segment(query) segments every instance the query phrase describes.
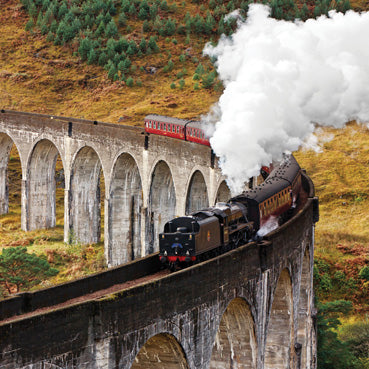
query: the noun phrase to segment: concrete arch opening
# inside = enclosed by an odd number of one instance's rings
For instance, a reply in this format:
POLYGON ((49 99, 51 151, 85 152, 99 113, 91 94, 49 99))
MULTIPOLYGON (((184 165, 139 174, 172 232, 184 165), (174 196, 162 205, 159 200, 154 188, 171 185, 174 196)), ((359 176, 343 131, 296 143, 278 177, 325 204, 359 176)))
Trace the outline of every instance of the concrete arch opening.
POLYGON ((140 350, 133 362, 131 369, 188 369, 189 367, 183 350, 181 346, 173 336, 168 334, 158 334, 149 339, 140 350))
POLYGON ((216 199, 215 203, 220 202, 227 202, 231 197, 231 192, 226 182, 227 181, 222 181, 219 187, 217 192, 216 199))
POLYGON ((298 322, 297 341, 301 346, 301 369, 308 369, 312 367, 312 362, 311 342, 312 338, 311 336, 313 324, 311 320, 311 313, 310 309, 311 303, 311 278, 310 257, 309 250, 307 247, 304 257, 302 265, 301 279, 299 300, 298 309, 298 322))
POLYGON ((290 276, 288 271, 286 269, 281 272, 275 291, 267 329, 267 338, 266 342, 264 368, 267 369, 285 369, 293 367, 293 359, 292 350, 294 341, 293 336, 293 306, 292 285, 290 276))
POLYGON ((228 306, 222 317, 215 339, 209 369, 239 368, 237 369, 254 369, 258 366, 256 362, 257 356, 257 347, 255 335, 254 322, 250 309, 246 301, 240 298, 235 298, 228 306))
POLYGON ((156 166, 152 174, 148 206, 147 215, 146 238, 146 242, 147 248, 146 253, 149 254, 158 251, 158 241, 159 233, 163 231, 164 227, 164 224, 175 216, 176 202, 176 194, 172 174, 168 165, 163 161, 159 161, 156 166))
MULTIPOLYGON (((63 182, 63 179, 59 180, 58 176, 64 177, 62 164, 60 159, 60 155, 58 150, 54 143, 46 139, 44 139, 36 143, 33 149, 28 162, 27 173, 27 210, 26 229, 29 230, 51 228, 56 226, 56 204, 57 182, 63 182), (59 167, 57 170, 57 162, 59 167)), ((58 208, 61 207, 61 215, 64 211, 64 190, 58 186, 62 193, 59 193, 60 201, 58 201, 58 208)))
POLYGON ((191 178, 188 189, 186 199, 186 209, 185 211, 187 215, 198 210, 203 209, 209 206, 209 202, 207 188, 203 174, 198 170, 194 172, 191 178))
POLYGON ((16 206, 20 207, 21 193, 21 179, 19 175, 22 171, 18 150, 10 137, 4 133, 0 133, 0 215, 9 213, 9 200, 16 206), (9 193, 9 188, 11 188, 11 193, 9 193))
POLYGON ((117 160, 114 166, 109 195, 109 252, 108 261, 109 265, 118 265, 135 259, 141 256, 141 213, 143 197, 141 179, 137 165, 132 156, 128 154, 121 154, 117 160))
POLYGON ((68 241, 71 243, 79 243, 83 244, 96 243, 100 241, 102 223, 101 218, 101 202, 104 198, 104 177, 102 171, 102 165, 96 152, 93 148, 86 146, 79 151, 76 156, 72 166, 70 182, 69 203, 69 234, 68 241))

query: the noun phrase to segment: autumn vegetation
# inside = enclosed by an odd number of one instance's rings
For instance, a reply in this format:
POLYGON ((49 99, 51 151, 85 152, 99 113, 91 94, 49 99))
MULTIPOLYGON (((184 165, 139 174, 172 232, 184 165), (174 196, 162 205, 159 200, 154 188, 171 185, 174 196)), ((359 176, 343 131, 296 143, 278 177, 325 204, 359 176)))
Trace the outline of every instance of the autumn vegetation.
MULTIPOLYGON (((218 100, 223 88, 217 76, 213 61, 201 54, 206 42, 216 43, 221 34, 232 35, 237 21, 224 18, 230 12, 240 8, 240 16, 245 17, 250 1, 238 0, 194 0, 190 1, 144 0, 91 0, 87 1, 65 0, 10 0, 0 2, 0 49, 2 62, 0 66, 0 108, 106 121, 119 124, 142 125, 144 115, 151 113, 194 119, 208 112, 210 107, 218 100)), ((369 323, 368 319, 369 275, 369 190, 368 180, 369 132, 366 126, 351 122, 344 130, 320 129, 321 152, 299 150, 295 157, 313 179, 320 202, 320 220, 316 227, 314 281, 318 307, 319 355, 319 368, 369 368, 369 323)), ((20 200, 21 172, 18 154, 14 146, 9 159, 10 212, 0 217, 0 291, 4 296, 22 290, 44 287, 105 269, 103 243, 93 245, 67 244, 63 243, 63 188, 57 188, 57 225, 54 229, 23 232, 20 228, 20 200), (40 270, 37 278, 25 274, 22 281, 4 278, 5 271, 10 272, 9 262, 12 258, 26 260, 40 270)), ((368 10, 369 4, 363 0, 314 1, 272 0, 263 2, 269 3, 275 18, 289 20, 316 17, 333 9, 344 12, 351 8, 357 11, 368 10)))

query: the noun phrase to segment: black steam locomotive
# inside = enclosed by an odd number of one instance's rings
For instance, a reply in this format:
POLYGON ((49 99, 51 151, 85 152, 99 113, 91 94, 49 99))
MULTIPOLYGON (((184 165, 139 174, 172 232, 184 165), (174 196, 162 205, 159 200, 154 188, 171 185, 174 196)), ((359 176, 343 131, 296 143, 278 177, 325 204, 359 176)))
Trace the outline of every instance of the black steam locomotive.
POLYGON ((159 235, 160 260, 171 270, 205 260, 249 242, 257 233, 263 227, 272 219, 277 219, 280 224, 287 220, 298 203, 301 187, 301 169, 294 157, 292 155, 285 158, 281 164, 271 171, 269 175, 263 183, 256 187, 230 199, 227 203, 218 203, 214 206, 193 213, 188 216, 178 217, 166 223, 164 227, 164 232, 159 235))

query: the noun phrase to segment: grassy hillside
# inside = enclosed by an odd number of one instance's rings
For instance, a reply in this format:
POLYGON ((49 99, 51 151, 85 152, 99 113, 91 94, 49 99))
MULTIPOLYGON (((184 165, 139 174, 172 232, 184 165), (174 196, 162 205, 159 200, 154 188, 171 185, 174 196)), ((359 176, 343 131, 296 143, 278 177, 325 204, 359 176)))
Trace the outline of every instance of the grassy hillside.
MULTIPOLYGON (((46 37, 36 30, 29 32, 24 30, 29 17, 18 0, 8 0, 0 4, 0 46, 2 62, 0 68, 0 102, 1 108, 100 120, 117 124, 120 117, 124 117, 124 124, 141 125, 145 114, 157 113, 180 117, 192 118, 206 113, 212 103, 216 102, 221 92, 210 89, 194 90, 192 77, 199 62, 209 66, 209 61, 201 55, 204 44, 207 40, 201 37, 195 37, 185 46, 185 36, 176 35, 177 44, 173 43, 172 36, 169 41, 163 38, 158 43, 162 52, 140 59, 134 60, 136 78, 140 78, 142 86, 127 87, 123 81, 111 82, 103 68, 85 63, 77 56, 73 56, 73 47, 69 45, 58 46, 46 41, 46 37), (172 82, 178 82, 176 75, 186 67, 185 85, 182 90, 169 88, 172 82), (168 53, 170 53, 175 66, 171 72, 167 73, 162 70, 168 60, 168 53), (154 74, 150 74, 139 69, 144 66, 153 66, 159 70, 154 74), (181 63, 179 58, 187 50, 190 55, 181 63)), ((191 5, 187 10, 191 10, 191 5)))
POLYGON ((347 299, 353 301, 357 311, 367 312, 369 307, 368 302, 368 282, 359 276, 359 271, 369 263, 369 229, 367 225, 369 220, 369 190, 368 173, 369 151, 369 129, 365 126, 350 122, 344 130, 326 129, 322 130, 320 134, 322 141, 329 140, 322 145, 322 152, 318 153, 311 151, 300 151, 295 154, 301 166, 305 168, 315 184, 316 193, 319 197, 320 205, 320 220, 316 226, 316 281, 320 282, 317 292, 320 298, 324 300, 333 299, 347 299))

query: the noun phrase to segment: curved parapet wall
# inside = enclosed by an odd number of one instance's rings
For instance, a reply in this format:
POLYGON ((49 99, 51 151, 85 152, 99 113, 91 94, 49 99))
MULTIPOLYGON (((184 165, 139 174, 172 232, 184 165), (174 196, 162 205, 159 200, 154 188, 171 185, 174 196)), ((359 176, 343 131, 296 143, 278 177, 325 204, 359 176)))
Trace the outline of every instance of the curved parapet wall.
POLYGON ((112 294, 103 298, 69 306, 25 319, 14 320, 10 323, 0 323, 0 366, 5 369, 16 368, 66 367, 71 368, 163 368, 215 369, 227 366, 258 369, 271 368, 316 369, 316 334, 313 323, 314 319, 313 292, 312 285, 314 224, 318 219, 317 205, 311 181, 304 174, 303 185, 309 195, 303 208, 290 220, 259 243, 251 243, 213 259, 148 283, 112 294))
POLYGON ((10 148, 14 143, 19 153, 22 169, 22 229, 30 230, 55 226, 55 161, 59 154, 63 166, 65 187, 64 202, 64 240, 85 243, 91 243, 100 241, 100 178, 104 178, 105 186, 104 240, 106 257, 109 266, 117 265, 158 250, 158 246, 155 241, 155 235, 161 231, 160 227, 174 215, 184 215, 189 203, 192 209, 203 204, 205 200, 198 199, 206 189, 209 204, 214 204, 221 184, 224 179, 208 146, 155 135, 146 135, 143 128, 70 118, 1 110, 0 115, 0 151, 3 155, 0 162, 0 213, 7 213, 8 207, 7 167, 10 148), (163 194, 169 185, 172 195, 165 205, 166 211, 160 215, 157 208, 164 199, 163 194), (203 185, 188 186, 195 171, 201 172, 203 179, 203 185), (130 216, 120 217, 116 213, 125 210, 130 216), (165 183, 161 183, 159 176, 162 172, 166 175, 165 183))

